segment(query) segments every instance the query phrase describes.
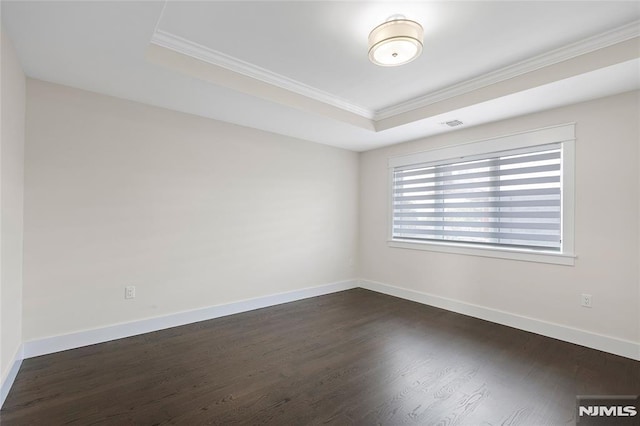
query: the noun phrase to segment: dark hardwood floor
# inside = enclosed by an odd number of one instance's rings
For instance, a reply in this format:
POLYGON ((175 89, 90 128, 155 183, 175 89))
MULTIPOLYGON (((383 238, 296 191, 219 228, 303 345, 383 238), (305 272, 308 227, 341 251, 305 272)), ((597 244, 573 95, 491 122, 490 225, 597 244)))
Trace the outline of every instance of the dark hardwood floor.
POLYGON ((361 289, 356 289, 152 333, 25 360, 0 415, 1 425, 148 425, 263 424, 286 425, 326 424, 391 425, 574 425, 576 414, 575 400, 577 394, 640 394, 640 362, 361 289))

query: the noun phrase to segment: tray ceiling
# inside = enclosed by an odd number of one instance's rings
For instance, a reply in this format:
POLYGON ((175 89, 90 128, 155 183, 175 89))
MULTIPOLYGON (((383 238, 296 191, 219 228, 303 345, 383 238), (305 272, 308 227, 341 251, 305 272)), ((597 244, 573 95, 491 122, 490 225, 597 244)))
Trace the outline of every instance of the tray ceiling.
POLYGON ((289 2, 177 2, 2 2, 2 21, 29 76, 159 106, 327 144, 360 151, 451 130, 440 123, 458 118, 468 126, 639 88, 640 3, 634 2, 289 2), (367 33, 375 26, 397 12, 422 23, 425 29, 425 46, 422 56, 410 64, 395 68, 376 67, 367 58, 367 33))

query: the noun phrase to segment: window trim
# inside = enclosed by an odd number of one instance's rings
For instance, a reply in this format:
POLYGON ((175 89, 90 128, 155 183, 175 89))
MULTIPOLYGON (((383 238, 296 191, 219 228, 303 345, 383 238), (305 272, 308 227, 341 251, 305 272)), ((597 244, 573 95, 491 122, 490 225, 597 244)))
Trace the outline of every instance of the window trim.
POLYGON ((575 264, 574 243, 575 194, 575 123, 568 123, 559 125, 511 134, 494 138, 447 146, 435 149, 388 158, 388 189, 387 246, 394 248, 413 249, 487 257, 573 266, 575 264), (462 162, 468 157, 503 151, 544 145, 559 142, 562 148, 562 172, 561 179, 562 195, 561 208, 562 214, 561 227, 562 244, 560 252, 452 242, 405 240, 393 237, 393 188, 394 168, 450 160, 457 157, 462 162))

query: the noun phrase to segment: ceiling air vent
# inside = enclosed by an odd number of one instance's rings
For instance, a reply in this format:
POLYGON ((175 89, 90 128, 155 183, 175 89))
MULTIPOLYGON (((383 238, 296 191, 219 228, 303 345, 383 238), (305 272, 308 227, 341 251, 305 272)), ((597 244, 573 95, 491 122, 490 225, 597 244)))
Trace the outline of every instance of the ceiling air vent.
POLYGON ((453 121, 448 121, 443 124, 445 124, 450 127, 455 127, 463 124, 464 123, 458 120, 451 120, 453 121))

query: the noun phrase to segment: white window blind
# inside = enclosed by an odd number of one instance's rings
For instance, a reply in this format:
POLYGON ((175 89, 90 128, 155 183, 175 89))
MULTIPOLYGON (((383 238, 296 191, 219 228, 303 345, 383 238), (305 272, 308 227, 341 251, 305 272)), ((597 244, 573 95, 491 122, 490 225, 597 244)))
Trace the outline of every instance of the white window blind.
POLYGON ((454 242, 547 251, 561 252, 562 246, 562 143, 554 143, 458 158, 394 167, 392 173, 392 236, 393 240, 454 242))

